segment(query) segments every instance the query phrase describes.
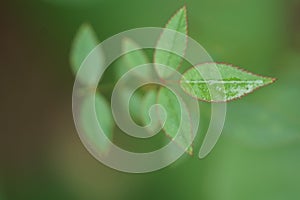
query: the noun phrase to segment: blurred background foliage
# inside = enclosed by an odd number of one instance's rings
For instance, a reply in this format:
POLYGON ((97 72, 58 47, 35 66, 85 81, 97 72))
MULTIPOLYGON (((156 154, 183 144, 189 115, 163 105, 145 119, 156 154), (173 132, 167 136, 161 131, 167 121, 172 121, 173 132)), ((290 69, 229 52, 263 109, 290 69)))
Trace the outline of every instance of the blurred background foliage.
MULTIPOLYGON (((3 87, 1 98, 1 139, 0 200, 35 199, 177 199, 207 199, 216 200, 255 199, 272 200, 300 199, 300 163, 299 106, 300 92, 299 88, 300 62, 300 0, 194 0, 180 1, 94 0, 35 0, 19 1, 14 0, 2 2, 1 21, 1 79, 3 87), (71 95, 74 78, 69 65, 69 54, 73 38, 81 23, 88 22, 92 25, 101 41, 124 30, 138 27, 153 26, 162 27, 172 14, 184 4, 188 7, 189 35, 203 45, 215 61, 233 63, 255 73, 276 77, 278 80, 275 84, 259 90, 242 99, 228 104, 227 120, 222 136, 211 154, 203 160, 185 155, 171 166, 156 172, 145 174, 128 174, 115 171, 102 165, 91 156, 80 142, 73 123, 71 107, 71 95)), ((199 103, 203 113, 200 130, 202 134, 196 143, 200 143, 207 127, 209 116, 205 115, 209 110, 209 104, 199 103)))

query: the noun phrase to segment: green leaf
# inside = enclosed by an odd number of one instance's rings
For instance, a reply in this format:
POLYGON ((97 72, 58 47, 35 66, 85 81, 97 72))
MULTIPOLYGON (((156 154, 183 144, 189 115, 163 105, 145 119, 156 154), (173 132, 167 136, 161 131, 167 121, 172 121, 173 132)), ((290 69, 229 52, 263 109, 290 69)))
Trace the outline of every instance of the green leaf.
POLYGON ((151 90, 147 92, 143 98, 141 106, 142 119, 143 125, 148 125, 151 121, 149 114, 149 111, 152 105, 156 104, 157 96, 157 91, 153 90, 151 90))
MULTIPOLYGON (((158 47, 162 47, 170 51, 175 51, 182 55, 183 55, 186 48, 187 42, 187 37, 183 37, 175 33, 168 31, 163 31, 158 42, 158 47)), ((166 25, 165 28, 169 29, 174 30, 183 34, 187 35, 187 13, 185 5, 175 13, 175 14, 169 21, 166 25)), ((154 63, 165 65, 174 69, 177 69, 180 65, 182 61, 181 57, 173 53, 160 49, 156 49, 154 56, 154 63)), ((165 78, 169 77, 171 75, 170 71, 165 71, 160 68, 156 67, 158 73, 160 77, 165 78)))
POLYGON ((192 68, 185 73, 182 78, 180 82, 181 87, 190 95, 200 100, 211 102, 225 102, 233 100, 241 97, 263 86, 273 83, 276 80, 273 78, 263 77, 232 66, 227 64, 209 63, 205 63, 192 68), (213 70, 215 65, 222 78, 218 80, 212 79, 204 80, 200 74, 198 70, 205 69, 206 71, 213 70), (211 97, 209 88, 216 92, 217 92, 215 97, 211 97))
POLYGON ((142 100, 142 96, 140 92, 138 91, 136 91, 131 97, 129 103, 129 110, 133 119, 137 122, 140 122, 141 120, 141 116, 140 118, 141 114, 140 107, 142 100))
MULTIPOLYGON (((99 43, 96 35, 94 31, 91 26, 87 24, 83 24, 79 29, 74 39, 73 44, 71 49, 70 60, 72 70, 74 74, 76 74, 84 60, 88 55, 98 44, 99 43)), ((95 84, 97 80, 96 81, 97 76, 95 76, 95 72, 97 72, 99 68, 103 67, 104 61, 104 55, 101 49, 98 48, 94 50, 98 51, 97 52, 97 57, 93 56, 87 64, 90 65, 85 69, 87 69, 80 74, 79 80, 80 80, 82 84, 95 84)))
MULTIPOLYGON (((121 67, 119 70, 120 73, 118 74, 122 75, 126 72, 140 65, 146 64, 150 62, 149 61, 145 53, 137 43, 136 43, 132 40, 128 38, 124 38, 122 42, 122 44, 123 52, 127 51, 131 51, 130 53, 126 53, 124 56, 125 65, 119 67, 121 67)), ((136 72, 137 73, 135 74, 141 78, 147 78, 147 76, 150 72, 150 70, 149 70, 144 73, 140 73, 136 72)))
MULTIPOLYGON (((142 100, 141 107, 141 115, 142 125, 147 126, 150 125, 151 121, 150 115, 149 117, 150 108, 157 103, 157 91, 153 89, 152 89, 148 91, 147 92, 145 95, 142 100)), ((150 132, 157 130, 160 126, 160 122, 159 121, 157 112, 154 113, 157 115, 154 115, 158 117, 154 118, 153 116, 152 120, 155 120, 151 123, 153 123, 153 125, 149 126, 148 129, 150 132)))
MULTIPOLYGON (((140 107, 142 100, 142 96, 141 92, 137 90, 137 91, 134 92, 132 96, 130 96, 129 104, 129 112, 133 120, 138 123, 141 121, 141 112, 140 107)), ((128 106, 125 102, 126 102, 127 99, 129 94, 130 94, 130 89, 126 87, 124 87, 121 92, 122 93, 121 96, 122 98, 118 99, 121 101, 120 103, 125 106, 128 106)))
POLYGON ((84 99, 81 108, 81 113, 80 118, 82 130, 84 131, 85 137, 89 143, 91 145, 96 148, 97 151, 101 153, 107 153, 109 145, 108 140, 102 135, 97 132, 98 128, 98 122, 108 139, 112 139, 113 132, 114 122, 110 107, 106 100, 100 93, 95 93, 95 109, 98 121, 95 124, 93 118, 94 111, 89 104, 91 103, 92 94, 84 99))
MULTIPOLYGON (((186 120, 182 122, 182 126, 181 128, 182 134, 179 136, 177 144, 181 147, 184 148, 187 153, 191 155, 193 151, 193 150, 192 146, 187 146, 187 145, 191 140, 191 123, 190 116, 187 109, 185 105, 181 106, 174 93, 169 90, 165 88, 161 88, 158 94, 157 103, 161 105, 165 110, 167 115, 165 123, 163 127, 163 129, 165 132, 167 136, 168 136, 173 140, 179 130, 178 129, 180 128, 181 118, 185 119, 186 120)), ((159 117, 161 116, 159 113, 159 117)))

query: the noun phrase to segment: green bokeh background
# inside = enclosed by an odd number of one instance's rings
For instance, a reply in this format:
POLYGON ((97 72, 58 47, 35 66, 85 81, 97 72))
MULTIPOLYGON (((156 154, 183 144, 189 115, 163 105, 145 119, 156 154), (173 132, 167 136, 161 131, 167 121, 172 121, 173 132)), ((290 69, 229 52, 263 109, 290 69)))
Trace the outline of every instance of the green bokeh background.
MULTIPOLYGON (((300 143, 299 106, 300 92, 299 88, 300 62, 300 0, 294 0, 162 0, 143 1, 133 0, 39 0, 15 1, 1 2, 0 32, 1 54, 0 64, 2 77, 1 112, 1 130, 0 200, 29 200, 52 199, 58 200, 107 199, 111 200, 144 199, 161 199, 260 200, 275 200, 300 199, 300 143), (232 63, 255 73, 279 78, 275 84, 259 90, 242 99, 228 104, 227 120, 222 136, 211 154, 202 160, 186 155, 171 166, 158 171, 146 174, 128 174, 115 171, 101 164, 92 157, 80 142, 73 123, 71 105, 71 97, 74 78, 69 65, 69 54, 72 40, 81 23, 89 22, 94 28, 101 40, 131 28, 150 26, 163 26, 171 15, 185 3, 188 9, 189 35, 203 45, 215 61, 232 63)), ((201 132, 205 132, 208 116, 203 116, 201 132)), ((201 103, 204 110, 209 108, 208 104, 201 103)))

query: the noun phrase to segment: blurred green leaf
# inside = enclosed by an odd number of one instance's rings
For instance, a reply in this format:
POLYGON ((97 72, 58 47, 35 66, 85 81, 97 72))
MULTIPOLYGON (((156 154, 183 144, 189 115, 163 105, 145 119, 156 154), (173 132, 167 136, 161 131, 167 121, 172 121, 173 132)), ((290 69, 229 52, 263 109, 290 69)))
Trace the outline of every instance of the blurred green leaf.
MULTIPOLYGON (((118 66, 117 76, 120 77, 128 71, 140 65, 149 63, 149 61, 145 53, 140 47, 139 45, 129 38, 124 38, 122 42, 122 44, 123 52, 128 51, 132 51, 130 52, 125 54, 124 57, 125 65, 122 65, 118 66)), ((149 70, 142 73, 138 72, 134 72, 138 77, 142 78, 146 78, 149 76, 150 70, 149 70)))
POLYGON ((92 95, 89 96, 84 99, 82 104, 81 111, 80 119, 81 121, 81 126, 85 134, 85 136, 88 142, 94 145, 97 149, 99 151, 102 153, 106 153, 108 150, 109 144, 107 139, 102 135, 97 132, 98 128, 97 127, 99 122, 100 126, 107 137, 108 139, 112 139, 113 132, 114 122, 110 107, 106 100, 100 93, 96 93, 95 96, 95 110, 98 122, 95 124, 93 118, 94 111, 89 104, 91 101, 92 95))
POLYGON ((148 113, 152 105, 156 104, 157 96, 157 91, 153 90, 151 90, 147 92, 143 98, 141 106, 142 117, 142 121, 144 125, 148 125, 151 121, 149 114, 150 113, 148 113))
MULTIPOLYGON (((141 109, 141 117, 142 123, 145 127, 151 124, 151 121, 150 115, 149 117, 150 108, 157 103, 157 90, 152 89, 148 91, 147 92, 143 98, 142 100, 141 109)), ((160 123, 158 117, 157 111, 155 111, 157 117, 153 118, 155 117, 151 118, 155 121, 152 121, 153 125, 148 127, 146 128, 148 128, 150 132, 157 130, 158 127, 159 129, 160 123)))
POLYGON ((121 101, 120 103, 125 107, 129 106, 129 110, 130 114, 134 121, 139 123, 141 120, 141 112, 140 107, 142 99, 142 94, 138 90, 134 92, 132 96, 130 96, 129 103, 129 105, 128 105, 125 103, 128 97, 129 97, 130 89, 125 87, 124 87, 122 91, 122 99, 119 100, 121 101))
POLYGON ((206 63, 201 65, 194 67, 187 71, 183 76, 180 82, 181 86, 188 94, 201 100, 210 102, 219 101, 228 101, 236 99, 254 91, 254 90, 271 83, 274 82, 274 79, 260 76, 243 70, 232 66, 227 64, 206 63), (213 69, 214 66, 216 66, 223 80, 204 80, 200 74, 197 68, 208 69, 208 70, 213 69), (216 100, 211 97, 208 85, 215 90, 220 98, 216 100))
POLYGON ((139 122, 141 121, 141 112, 140 107, 142 100, 142 94, 138 91, 136 91, 131 97, 129 103, 129 107, 132 118, 136 121, 139 122))
POLYGON ((119 107, 116 109, 118 112, 119 119, 122 119, 123 122, 125 119, 130 123, 135 123, 141 126, 142 122, 141 117, 143 113, 141 111, 142 98, 143 92, 139 89, 133 91, 128 87, 125 85, 121 85, 122 88, 118 90, 118 98, 115 99, 115 104, 119 107), (133 120, 133 122, 130 121, 133 120))
MULTIPOLYGON (((187 42, 187 38, 185 37, 181 37, 176 33, 171 32, 167 31, 163 31, 158 42, 158 46, 161 47, 174 51, 181 53, 183 55, 186 48, 187 42)), ((184 6, 175 13, 175 14, 169 21, 166 25, 165 28, 169 29, 174 30, 183 34, 187 35, 187 14, 186 7, 184 6)), ((163 65, 176 69, 179 67, 182 61, 182 58, 174 53, 168 52, 164 50, 156 49, 154 55, 154 63, 162 64, 163 65)), ((170 71, 166 71, 161 69, 157 67, 157 71, 160 77, 165 78, 166 78, 171 75, 170 71)))
MULTIPOLYGON (((157 103, 161 105, 165 110, 167 115, 165 123, 163 127, 164 132, 165 131, 166 135, 170 137, 172 139, 174 139, 180 130, 181 134, 177 136, 178 138, 176 141, 179 146, 185 149, 187 153, 191 155, 193 151, 193 150, 192 146, 187 146, 189 142, 190 144, 191 138, 191 131, 190 116, 185 105, 180 105, 174 93, 169 90, 165 88, 161 88, 159 91, 157 99, 157 103), (188 120, 182 121, 181 119, 190 119, 188 120), (181 129, 180 127, 181 124, 181 129)), ((160 118, 161 114, 159 114, 160 118)))
MULTIPOLYGON (((97 46, 99 42, 95 33, 91 26, 87 24, 83 24, 79 29, 73 41, 73 45, 72 45, 70 57, 71 67, 74 74, 76 75, 81 65, 90 52, 97 46)), ((97 76, 93 76, 98 67, 102 67, 104 63, 104 59, 105 59, 103 52, 100 48, 96 49, 98 57, 93 57, 89 63, 88 64, 93 66, 88 66, 87 70, 83 71, 80 75, 79 80, 84 84, 91 84, 96 83, 97 79, 96 81, 97 76)))

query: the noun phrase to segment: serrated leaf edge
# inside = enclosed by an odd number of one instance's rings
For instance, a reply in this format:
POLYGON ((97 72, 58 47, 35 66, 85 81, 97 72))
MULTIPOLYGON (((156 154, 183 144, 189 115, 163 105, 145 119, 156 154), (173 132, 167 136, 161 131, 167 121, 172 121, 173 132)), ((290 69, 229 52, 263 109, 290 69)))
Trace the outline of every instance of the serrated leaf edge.
MULTIPOLYGON (((278 80, 276 78, 259 75, 242 68, 234 65, 223 62, 207 62, 199 64, 198 64, 194 66, 195 67, 199 67, 206 64, 220 64, 227 65, 233 68, 237 69, 241 71, 249 74, 252 75, 268 79, 272 80, 270 82, 263 85, 257 87, 250 92, 244 94, 238 97, 233 98, 225 101, 214 101, 216 100, 211 101, 205 100, 192 95, 189 93, 183 88, 182 88, 181 83, 182 79, 179 80, 179 82, 180 86, 186 94, 199 101, 205 102, 208 103, 225 103, 237 100, 249 95, 250 94, 257 90, 261 88, 269 85, 273 83, 278 80)), ((182 78, 190 69, 191 71, 193 67, 190 68, 188 69, 183 73, 182 78)))

